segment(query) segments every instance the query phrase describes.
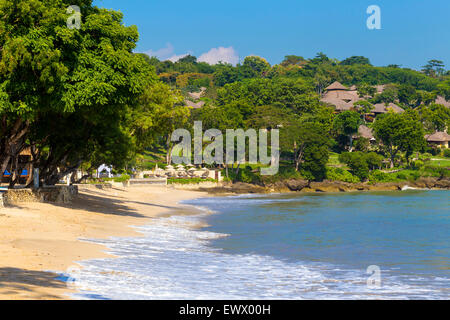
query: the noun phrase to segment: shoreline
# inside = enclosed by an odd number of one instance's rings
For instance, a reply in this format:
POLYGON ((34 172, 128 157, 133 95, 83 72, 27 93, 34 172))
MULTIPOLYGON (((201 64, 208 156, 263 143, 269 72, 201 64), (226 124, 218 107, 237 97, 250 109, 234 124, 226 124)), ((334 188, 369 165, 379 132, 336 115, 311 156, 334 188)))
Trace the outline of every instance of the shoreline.
POLYGON ((196 188, 190 187, 177 187, 181 190, 196 190, 205 192, 216 195, 227 195, 253 193, 269 194, 274 193, 331 193, 363 192, 384 191, 401 191, 409 189, 426 190, 450 190, 450 178, 421 178, 415 181, 388 182, 376 183, 351 183, 340 181, 335 181, 325 180, 321 182, 316 182, 299 179, 289 179, 263 185, 239 182, 235 183, 226 183, 211 187, 210 186, 204 187, 200 185, 196 188))
POLYGON ((171 190, 165 186, 138 186, 126 188, 113 188, 109 190, 82 188, 73 203, 64 205, 45 203, 22 203, 4 208, 0 212, 0 300, 38 299, 70 299, 71 290, 64 281, 54 279, 61 275, 47 270, 63 272, 72 267, 79 267, 78 262, 98 258, 114 258, 105 246, 85 241, 79 239, 107 239, 111 237, 139 237, 143 235, 134 227, 148 224, 151 219, 195 211, 194 207, 179 202, 209 196, 206 192, 186 190, 171 190))

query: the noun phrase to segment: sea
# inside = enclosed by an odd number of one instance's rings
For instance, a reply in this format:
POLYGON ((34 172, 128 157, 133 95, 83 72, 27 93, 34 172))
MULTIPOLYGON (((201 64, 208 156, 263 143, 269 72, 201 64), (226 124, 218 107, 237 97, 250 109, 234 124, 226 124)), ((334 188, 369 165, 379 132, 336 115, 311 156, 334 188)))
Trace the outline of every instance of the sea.
POLYGON ((81 239, 107 246, 116 259, 97 259, 80 262, 82 268, 73 267, 59 276, 75 290, 71 297, 77 299, 231 299, 446 299, 450 299, 450 204, 448 191, 409 190, 396 192, 254 194, 222 197, 207 197, 183 202, 184 210, 155 220, 147 225, 136 227, 143 237, 113 238, 102 240, 81 239))

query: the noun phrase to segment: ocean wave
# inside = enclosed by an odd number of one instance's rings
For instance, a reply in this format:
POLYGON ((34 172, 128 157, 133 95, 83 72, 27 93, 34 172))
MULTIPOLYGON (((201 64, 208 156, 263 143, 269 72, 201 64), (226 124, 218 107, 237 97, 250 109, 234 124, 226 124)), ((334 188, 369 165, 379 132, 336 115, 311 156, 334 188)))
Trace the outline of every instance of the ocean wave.
POLYGON ((420 285, 414 286, 408 285, 393 277, 385 280, 381 288, 373 289, 367 288, 365 272, 352 270, 329 265, 283 261, 272 257, 255 254, 227 254, 220 249, 209 246, 209 241, 229 235, 192 228, 202 222, 203 214, 195 216, 173 216, 159 219, 148 225, 136 227, 144 236, 135 238, 112 238, 104 240, 86 240, 107 246, 117 259, 98 259, 81 262, 82 268, 75 274, 68 274, 78 292, 73 294, 73 298, 82 299, 370 299, 389 298, 396 299, 441 297, 442 293, 420 285))

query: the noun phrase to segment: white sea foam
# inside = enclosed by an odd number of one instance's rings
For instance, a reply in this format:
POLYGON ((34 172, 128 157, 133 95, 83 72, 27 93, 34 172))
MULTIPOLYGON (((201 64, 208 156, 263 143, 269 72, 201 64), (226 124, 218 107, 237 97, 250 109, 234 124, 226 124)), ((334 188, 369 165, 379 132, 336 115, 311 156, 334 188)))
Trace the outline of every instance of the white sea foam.
POLYGON ((78 291, 72 297, 80 299, 318 299, 334 299, 421 298, 439 297, 443 294, 419 285, 412 287, 394 279, 387 280, 380 289, 367 289, 365 270, 348 270, 337 267, 316 264, 290 263, 267 256, 252 254, 243 255, 229 254, 208 245, 209 241, 228 235, 194 229, 201 221, 201 216, 174 216, 159 219, 149 225, 137 227, 144 237, 130 238, 113 238, 106 240, 88 240, 108 246, 117 259, 98 259, 81 262, 83 268, 76 273, 67 275, 76 279, 74 283, 78 291))

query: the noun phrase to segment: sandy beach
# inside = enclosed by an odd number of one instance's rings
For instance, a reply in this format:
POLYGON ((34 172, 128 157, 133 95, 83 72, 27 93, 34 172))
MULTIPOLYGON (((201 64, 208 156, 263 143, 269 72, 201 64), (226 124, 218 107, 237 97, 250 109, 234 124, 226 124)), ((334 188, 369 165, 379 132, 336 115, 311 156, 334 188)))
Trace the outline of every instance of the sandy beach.
POLYGON ((64 282, 55 279, 56 274, 46 271, 51 270, 63 271, 72 266, 77 266, 76 261, 95 258, 112 257, 105 252, 106 248, 100 245, 79 241, 78 238, 107 238, 111 236, 141 236, 131 227, 148 223, 150 219, 167 214, 174 210, 182 208, 179 201, 206 196, 206 193, 173 189, 163 186, 137 186, 124 189, 114 188, 107 190, 81 187, 79 195, 71 204, 25 203, 0 209, 0 299, 68 299, 70 291, 64 282))

